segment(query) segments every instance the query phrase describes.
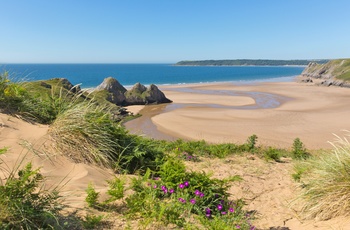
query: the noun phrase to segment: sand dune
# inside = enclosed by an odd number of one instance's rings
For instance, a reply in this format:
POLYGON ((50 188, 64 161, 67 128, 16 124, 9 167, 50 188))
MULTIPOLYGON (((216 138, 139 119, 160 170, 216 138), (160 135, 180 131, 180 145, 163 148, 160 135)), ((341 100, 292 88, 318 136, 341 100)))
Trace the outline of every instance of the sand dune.
MULTIPOLYGON (((41 167, 40 171, 46 178, 45 182, 46 188, 52 188, 58 186, 60 189, 60 193, 64 198, 63 202, 73 208, 82 208, 86 206, 84 201, 86 196, 85 190, 90 181, 95 185, 98 191, 107 189, 107 185, 106 180, 112 178, 113 174, 112 170, 107 170, 84 164, 75 164, 68 159, 62 156, 54 155, 50 150, 50 142, 47 136, 48 126, 44 125, 32 124, 11 116, 4 114, 0 114, 0 148, 9 147, 8 151, 0 157, 3 161, 1 167, 10 171, 24 159, 23 166, 28 162, 32 162, 35 169, 41 167), (35 150, 34 152, 29 149, 35 150)), ((0 171, 0 177, 4 178, 4 171, 0 171)))

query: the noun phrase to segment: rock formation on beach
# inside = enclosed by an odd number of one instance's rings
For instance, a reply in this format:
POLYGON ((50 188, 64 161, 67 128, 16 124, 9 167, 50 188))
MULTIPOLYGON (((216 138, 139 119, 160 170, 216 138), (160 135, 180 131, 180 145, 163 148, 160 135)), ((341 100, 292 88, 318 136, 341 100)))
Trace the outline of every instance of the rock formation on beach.
POLYGON ((125 89, 117 80, 111 77, 107 77, 99 86, 96 87, 96 91, 107 91, 107 100, 117 105, 123 106, 132 105, 160 104, 161 103, 171 103, 172 101, 167 98, 162 91, 160 91, 156 85, 152 84, 147 88, 147 87, 137 82, 130 90, 125 89))
POLYGON ((126 98, 124 94, 127 90, 115 79, 111 77, 107 77, 109 78, 105 78, 103 82, 98 86, 96 88, 97 91, 101 91, 104 90, 108 92, 107 97, 106 99, 112 103, 119 105, 124 105, 125 103, 126 98))
POLYGON ((350 88, 350 59, 339 59, 333 60, 328 62, 324 64, 318 64, 311 61, 298 78, 299 82, 307 83, 311 83, 316 85, 327 86, 335 86, 346 87, 350 88))

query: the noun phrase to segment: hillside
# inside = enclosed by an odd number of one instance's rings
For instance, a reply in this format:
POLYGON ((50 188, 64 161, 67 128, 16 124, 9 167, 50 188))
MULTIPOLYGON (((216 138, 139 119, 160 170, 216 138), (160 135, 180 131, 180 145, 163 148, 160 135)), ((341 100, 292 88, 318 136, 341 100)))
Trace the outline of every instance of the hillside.
POLYGON ((320 63, 325 63, 329 60, 283 60, 251 59, 235 59, 233 60, 208 60, 186 61, 181 61, 176 63, 175 65, 178 66, 279 66, 298 65, 305 66, 309 64, 311 62, 320 63))
POLYGON ((319 64, 312 61, 302 73, 300 78, 301 82, 308 82, 313 83, 317 85, 332 86, 330 85, 345 87, 350 87, 350 59, 336 59, 323 64, 319 64))

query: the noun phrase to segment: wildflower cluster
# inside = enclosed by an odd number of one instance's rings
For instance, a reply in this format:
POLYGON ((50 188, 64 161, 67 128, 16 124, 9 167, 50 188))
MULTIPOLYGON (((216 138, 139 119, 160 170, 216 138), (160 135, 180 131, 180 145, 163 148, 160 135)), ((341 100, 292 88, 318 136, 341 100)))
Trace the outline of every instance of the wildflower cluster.
POLYGON ((235 223, 236 229, 249 229, 253 230, 256 228, 250 224, 250 215, 244 215, 244 212, 242 210, 243 203, 240 199, 236 202, 227 200, 227 197, 216 194, 206 194, 199 189, 195 189, 194 192, 190 187, 190 181, 185 181, 182 183, 178 184, 176 188, 168 188, 164 185, 160 185, 158 188, 155 184, 153 188, 159 190, 164 195, 168 194, 170 198, 179 202, 182 206, 183 213, 188 213, 189 216, 192 213, 197 214, 201 216, 205 216, 208 221, 213 221, 218 218, 226 224, 235 223), (243 222, 237 222, 237 218, 239 216, 241 217, 243 222))
POLYGON ((250 223, 251 217, 247 216, 245 211, 243 211, 244 202, 241 200, 230 201, 228 198, 229 194, 226 192, 228 187, 227 182, 216 179, 211 179, 206 173, 186 172, 181 162, 175 159, 169 159, 156 174, 158 177, 153 177, 149 174, 144 176, 144 180, 135 183, 135 189, 136 193, 126 200, 131 212, 137 212, 144 216, 152 218, 156 215, 158 220, 166 224, 173 223, 180 227, 183 227, 188 224, 198 223, 198 221, 209 229, 227 229, 231 227, 239 229, 254 229, 250 223), (149 186, 142 187, 146 181, 149 186))
POLYGON ((188 161, 198 162, 199 161, 198 157, 192 154, 190 154, 184 151, 185 152, 183 152, 178 156, 182 159, 188 161))

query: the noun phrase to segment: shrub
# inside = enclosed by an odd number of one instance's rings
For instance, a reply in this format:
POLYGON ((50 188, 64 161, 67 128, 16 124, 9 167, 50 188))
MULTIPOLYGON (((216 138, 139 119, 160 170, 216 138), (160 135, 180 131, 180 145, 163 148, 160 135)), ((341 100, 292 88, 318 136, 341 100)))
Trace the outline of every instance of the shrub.
POLYGON ((102 225, 103 220, 104 216, 102 215, 98 215, 88 214, 85 216, 85 220, 82 221, 82 226, 83 224, 84 229, 95 229, 99 226, 102 225))
POLYGON ((248 137, 246 144, 247 145, 247 149, 248 151, 252 151, 254 150, 256 146, 255 146, 257 142, 258 137, 256 136, 258 135, 253 134, 252 136, 248 137))
POLYGON ((309 157, 309 154, 304 146, 304 145, 299 138, 296 138, 293 143, 292 150, 292 157, 295 159, 305 159, 309 157))
POLYGON ((281 152, 277 149, 270 147, 268 149, 264 150, 263 155, 264 153, 264 158, 267 160, 273 160, 277 162, 279 162, 281 157, 281 152))
MULTIPOLYGON (((346 137, 342 139, 338 137, 337 141, 333 142, 334 149, 332 153, 326 153, 316 158, 311 158, 304 162, 300 162, 304 168, 307 168, 307 173, 302 174, 301 179, 302 186, 300 198, 303 202, 302 212, 302 216, 306 218, 316 218, 321 220, 325 220, 339 216, 348 216, 350 212, 350 144, 346 137)), ((348 132, 347 136, 350 136, 348 132)))
POLYGON ((108 203, 116 200, 121 199, 124 197, 124 186, 125 182, 119 178, 116 177, 112 180, 107 181, 109 185, 109 189, 107 192, 108 195, 110 195, 110 197, 106 202, 108 203))
POLYGON ((17 176, 16 176, 13 170, 7 177, 5 182, 0 185, 0 227, 3 229, 32 229, 53 228, 58 225, 59 210, 61 210, 61 206, 58 203, 59 196, 57 191, 48 191, 39 188, 39 184, 44 180, 43 176, 39 173, 39 169, 33 170, 30 162, 23 169, 19 170, 17 176))
POLYGON ((180 227, 190 226, 198 219, 207 230, 216 219, 220 220, 220 229, 229 229, 233 223, 242 226, 244 230, 250 224, 242 208, 244 204, 242 200, 232 201, 228 199, 228 191, 230 181, 237 181, 241 177, 233 177, 226 180, 212 179, 206 173, 190 172, 186 172, 185 168, 182 162, 177 159, 169 158, 160 169, 159 173, 159 177, 151 177, 150 169, 144 176, 134 180, 133 184, 134 194, 126 198, 129 216, 141 215, 144 219, 145 225, 155 221, 161 222, 166 225, 170 223, 175 224, 180 227))
POLYGON ((13 82, 10 81, 8 72, 3 72, 5 73, 0 74, 0 108, 8 112, 16 112, 20 110, 21 106, 21 104, 26 97, 28 96, 26 91, 21 84, 13 82))
POLYGON ((173 152, 183 158, 185 154, 186 159, 189 160, 189 156, 192 161, 197 161, 199 156, 203 156, 223 158, 231 154, 241 153, 247 151, 246 144, 238 145, 230 143, 216 144, 207 144, 204 140, 200 141, 186 141, 179 139, 173 142, 161 141, 157 141, 158 149, 162 151, 169 152, 173 152))
POLYGON ((89 207, 97 207, 99 202, 98 203, 99 193, 98 191, 97 193, 92 183, 89 183, 87 189, 85 190, 87 194, 87 198, 86 196, 85 200, 87 203, 89 207))

